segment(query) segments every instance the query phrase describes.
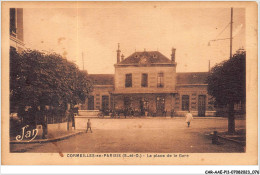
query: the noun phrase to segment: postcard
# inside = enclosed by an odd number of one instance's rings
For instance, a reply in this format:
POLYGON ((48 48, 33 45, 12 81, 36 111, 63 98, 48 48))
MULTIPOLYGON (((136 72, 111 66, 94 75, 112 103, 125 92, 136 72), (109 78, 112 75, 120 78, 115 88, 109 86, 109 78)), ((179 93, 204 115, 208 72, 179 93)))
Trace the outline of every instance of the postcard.
POLYGON ((256 2, 158 2, 42 2, 14 2, 2 1, 2 118, 2 165, 9 165, 254 165, 258 164, 258 100, 258 79, 257 75, 258 53, 258 7, 256 2))

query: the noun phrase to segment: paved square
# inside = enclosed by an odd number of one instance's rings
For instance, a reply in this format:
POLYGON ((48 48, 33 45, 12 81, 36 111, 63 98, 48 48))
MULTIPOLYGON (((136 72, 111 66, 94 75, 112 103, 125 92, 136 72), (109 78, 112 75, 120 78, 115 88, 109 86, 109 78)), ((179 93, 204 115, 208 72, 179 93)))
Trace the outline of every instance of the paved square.
MULTIPOLYGON (((70 153, 106 153, 111 152, 118 153, 129 152, 127 153, 136 152, 159 153, 207 153, 230 152, 244 152, 244 148, 238 144, 226 141, 223 141, 223 145, 212 145, 210 137, 205 135, 215 130, 222 131, 227 130, 227 119, 221 118, 196 118, 191 122, 191 126, 188 128, 184 118, 140 118, 130 119, 92 119, 92 125, 93 133, 84 133, 59 142, 40 144, 35 145, 31 148, 26 150, 26 152, 30 152, 53 153, 57 152, 70 153)), ((236 128, 245 128, 245 120, 236 120, 236 128)), ((19 150, 20 145, 16 145, 10 150, 19 150)))

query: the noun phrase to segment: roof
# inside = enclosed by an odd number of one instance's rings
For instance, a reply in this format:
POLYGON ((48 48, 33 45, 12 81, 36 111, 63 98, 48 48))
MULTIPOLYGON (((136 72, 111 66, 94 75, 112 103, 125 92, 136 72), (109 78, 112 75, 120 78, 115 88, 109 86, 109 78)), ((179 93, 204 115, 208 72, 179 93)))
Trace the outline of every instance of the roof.
POLYGON ((180 84, 207 84, 206 81, 209 74, 208 72, 188 72, 186 73, 177 73, 176 75, 177 85, 180 84))
MULTIPOLYGON (((177 85, 186 84, 207 84, 206 81, 209 74, 208 72, 188 72, 186 73, 176 73, 176 75, 177 85)), ((114 74, 88 74, 89 79, 93 82, 94 85, 114 85, 114 74)))
POLYGON ((148 64, 165 63, 172 63, 172 61, 168 58, 162 54, 158 51, 145 51, 141 52, 136 52, 132 54, 119 63, 120 64, 148 64))
POLYGON ((94 85, 114 85, 114 74, 88 74, 89 79, 93 82, 94 85))

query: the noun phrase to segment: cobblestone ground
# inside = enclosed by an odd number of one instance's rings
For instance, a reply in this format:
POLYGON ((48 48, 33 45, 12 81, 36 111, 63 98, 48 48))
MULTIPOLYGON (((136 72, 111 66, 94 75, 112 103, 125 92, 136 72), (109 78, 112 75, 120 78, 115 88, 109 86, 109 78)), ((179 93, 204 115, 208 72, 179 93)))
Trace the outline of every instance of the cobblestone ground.
MULTIPOLYGON (((227 141, 221 141, 224 143, 220 145, 213 145, 208 134, 214 131, 214 130, 223 131, 227 129, 227 119, 220 118, 218 119, 194 119, 192 122, 190 127, 188 128, 183 118, 154 118, 140 119, 99 119, 98 126, 99 129, 95 129, 95 120, 92 121, 93 129, 93 133, 85 133, 60 141, 53 143, 35 144, 32 148, 26 149, 19 149, 20 145, 15 145, 10 149, 17 150, 14 152, 19 152, 19 150, 24 150, 21 152, 28 152, 51 153, 59 152, 68 153, 94 153, 115 152, 113 153, 132 152, 169 153, 206 153, 229 152, 244 152, 245 148, 235 143, 227 141)), ((245 120, 236 120, 236 128, 245 128, 245 120)))

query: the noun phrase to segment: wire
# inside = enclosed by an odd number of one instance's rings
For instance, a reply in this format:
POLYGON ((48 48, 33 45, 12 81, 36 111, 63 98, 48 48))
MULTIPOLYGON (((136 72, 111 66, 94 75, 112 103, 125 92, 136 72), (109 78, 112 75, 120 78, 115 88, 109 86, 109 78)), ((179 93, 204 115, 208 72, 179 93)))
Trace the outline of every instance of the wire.
POLYGON ((220 34, 222 34, 230 24, 230 21, 225 27, 216 37, 216 40, 218 36, 219 38, 220 34))
POLYGON ((229 38, 221 38, 221 39, 209 40, 212 41, 224 40, 231 39, 229 38))

